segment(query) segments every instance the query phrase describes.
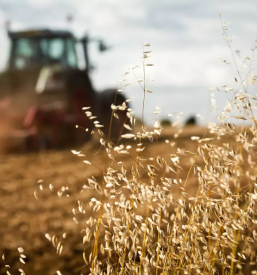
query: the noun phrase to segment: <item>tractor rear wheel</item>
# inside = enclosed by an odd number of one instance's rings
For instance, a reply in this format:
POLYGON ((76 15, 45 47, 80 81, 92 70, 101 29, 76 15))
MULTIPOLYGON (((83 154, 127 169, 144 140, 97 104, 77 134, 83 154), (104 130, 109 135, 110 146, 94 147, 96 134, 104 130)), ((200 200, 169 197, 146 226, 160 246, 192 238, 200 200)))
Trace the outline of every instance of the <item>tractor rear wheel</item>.
MULTIPOLYGON (((117 106, 123 104, 126 100, 125 96, 119 93, 114 89, 107 89, 109 90, 105 90, 98 95, 97 100, 97 107, 99 119, 100 123, 104 125, 104 132, 107 137, 109 133, 110 124, 112 113, 111 105, 113 104, 117 106)), ((125 132, 127 131, 124 127, 124 123, 126 122, 127 118, 127 112, 126 110, 120 111, 122 110, 118 110, 114 112, 118 115, 117 116, 112 118, 111 133, 110 138, 112 141, 116 141, 121 137, 119 136, 125 132)))

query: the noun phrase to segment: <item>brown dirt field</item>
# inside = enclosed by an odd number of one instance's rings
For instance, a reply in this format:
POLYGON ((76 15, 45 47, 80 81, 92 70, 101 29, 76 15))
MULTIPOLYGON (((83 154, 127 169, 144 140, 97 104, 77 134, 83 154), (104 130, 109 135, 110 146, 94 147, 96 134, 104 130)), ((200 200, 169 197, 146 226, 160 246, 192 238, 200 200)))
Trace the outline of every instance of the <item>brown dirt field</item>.
MULTIPOLYGON (((80 274, 83 270, 83 264, 82 251, 83 251, 81 230, 85 227, 84 216, 76 215, 78 223, 74 223, 72 209, 78 207, 78 200, 83 201, 89 216, 91 211, 87 209, 87 204, 90 200, 91 196, 90 192, 79 193, 85 181, 91 175, 100 176, 101 172, 95 167, 86 165, 82 162, 83 158, 79 158, 71 153, 69 149, 62 151, 51 151, 25 155, 20 154, 2 155, 0 169, 1 178, 0 191, 1 196, 0 205, 0 255, 5 254, 5 262, 1 260, 0 275, 7 271, 3 264, 10 265, 10 274, 20 274, 17 268, 22 268, 26 274, 54 274, 58 269, 64 274, 80 274), (63 241, 64 247, 61 256, 57 255, 54 246, 45 238, 45 232, 60 238, 64 232, 68 235, 63 241), (26 256, 25 265, 19 262, 19 256, 18 247, 23 247, 26 256), (64 192, 60 198, 57 194, 63 185, 70 188, 64 192), (49 184, 53 184, 53 192, 49 188, 49 184), (34 198, 36 190, 38 199, 34 198)), ((191 140, 190 135, 202 135, 206 130, 199 127, 189 127, 175 140, 171 132, 165 129, 164 136, 157 144, 149 143, 145 153, 149 156, 156 151, 156 155, 167 156, 175 151, 177 147, 195 152, 197 142, 191 140), (172 147, 165 143, 166 139, 176 142, 176 146, 172 147)), ((104 164, 103 150, 96 153, 100 146, 88 143, 81 149, 88 159, 102 168, 104 164)), ((188 157, 182 162, 183 172, 180 177, 185 178, 190 166, 188 157)), ((196 194, 195 178, 189 181, 187 192, 196 194)), ((124 161, 132 161, 123 155, 124 161)))

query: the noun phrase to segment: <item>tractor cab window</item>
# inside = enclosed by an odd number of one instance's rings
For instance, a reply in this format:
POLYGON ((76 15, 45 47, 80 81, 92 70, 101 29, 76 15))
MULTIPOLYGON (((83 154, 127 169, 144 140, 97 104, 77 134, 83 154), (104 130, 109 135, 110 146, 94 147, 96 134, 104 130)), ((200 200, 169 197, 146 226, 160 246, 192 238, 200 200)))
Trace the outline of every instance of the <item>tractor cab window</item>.
POLYGON ((58 39, 58 38, 56 39, 51 39, 47 42, 49 43, 48 50, 48 56, 50 60, 51 61, 56 62, 61 64, 66 65, 67 61, 65 51, 65 43, 66 41, 62 39, 58 39))
POLYGON ((55 60, 59 63, 65 66, 76 67, 77 67, 77 61, 74 43, 72 39, 52 39, 50 40, 49 41, 49 53, 48 53, 50 60, 55 60))
POLYGON ((78 65, 78 63, 76 53, 76 47, 74 41, 71 39, 67 39, 67 58, 68 64, 72 67, 77 67, 78 65))
POLYGON ((10 65, 18 69, 22 69, 26 67, 33 66, 42 66, 52 64, 59 64, 65 67, 77 67, 77 59, 74 40, 71 38, 36 38, 19 38, 13 41, 13 49, 10 62, 10 65))
POLYGON ((35 49, 34 44, 30 39, 22 38, 17 41, 15 56, 16 56, 15 60, 15 67, 19 69, 22 69, 28 65, 32 60, 32 59, 35 55, 35 49))

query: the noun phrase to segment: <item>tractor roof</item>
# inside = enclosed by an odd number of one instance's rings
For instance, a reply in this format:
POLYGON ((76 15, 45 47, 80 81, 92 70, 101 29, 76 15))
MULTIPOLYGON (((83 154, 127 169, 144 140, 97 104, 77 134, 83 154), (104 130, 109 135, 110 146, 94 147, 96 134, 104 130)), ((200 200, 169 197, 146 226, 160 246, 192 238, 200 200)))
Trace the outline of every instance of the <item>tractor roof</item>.
POLYGON ((27 30, 14 32, 10 31, 9 30, 8 35, 11 39, 24 38, 26 37, 31 38, 57 38, 55 37, 62 38, 74 38, 73 34, 71 32, 62 30, 58 30, 40 29, 33 29, 31 30, 27 30))

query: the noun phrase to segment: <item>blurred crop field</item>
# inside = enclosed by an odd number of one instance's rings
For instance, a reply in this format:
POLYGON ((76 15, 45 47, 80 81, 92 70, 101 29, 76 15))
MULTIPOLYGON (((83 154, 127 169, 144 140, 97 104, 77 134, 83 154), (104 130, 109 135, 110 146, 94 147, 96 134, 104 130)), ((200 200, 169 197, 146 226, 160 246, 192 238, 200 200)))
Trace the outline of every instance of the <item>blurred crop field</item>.
POLYGON ((13 3, 0 4, 0 15, 5 25, 0 31, 5 34, 11 49, 6 65, 0 73, 0 274, 39 275, 99 275, 257 275, 257 73, 256 58, 257 42, 254 27, 253 0, 234 5, 231 1, 225 4, 191 4, 184 1, 150 1, 122 3, 118 1, 108 4, 101 0, 83 5, 60 0, 55 3, 43 0, 40 5, 21 0, 21 6, 13 3), (120 67, 127 65, 128 59, 132 62, 112 89, 120 67), (60 20, 66 8, 67 12, 65 26, 60 20), (46 29, 38 29, 42 21, 47 21, 46 29), (232 30, 226 12, 232 13, 232 30), (156 52, 151 50, 151 41, 155 42, 156 52), (225 43, 215 42, 222 37, 225 43))
MULTIPOLYGON (((87 179, 93 175, 96 178, 101 177, 101 172, 95 167, 86 165, 69 150, 63 151, 48 151, 35 154, 11 154, 2 156, 0 165, 1 183, 0 218, 1 222, 0 231, 0 252, 4 259, 1 263, 0 273, 4 274, 7 270, 12 274, 20 274, 19 269, 23 270, 26 274, 54 274, 57 270, 61 270, 63 274, 79 274, 88 271, 88 267, 85 267, 82 254, 86 246, 82 244, 83 230, 86 226, 85 219, 92 215, 92 209, 87 205, 94 194, 87 190, 81 193, 83 186, 87 179), (48 239, 46 234, 56 237, 63 246, 61 255, 57 255, 55 246, 48 239), (79 214, 74 215, 72 210, 78 207, 78 200, 84 203, 85 215, 79 214), (23 250, 25 264, 19 261, 19 247, 23 250), (6 268, 5 264, 11 266, 6 268)), ((191 140, 191 136, 202 136, 207 129, 196 126, 184 127, 184 128, 178 137, 174 138, 174 131, 168 127, 164 128, 163 135, 157 142, 148 142, 145 155, 153 154, 164 156, 172 155, 180 148, 181 156, 180 164, 183 169, 177 177, 184 180, 188 174, 190 166, 189 156, 191 152, 195 152, 197 148, 197 141, 191 140)), ((98 167, 103 167, 104 157, 105 152, 99 148, 99 144, 92 142, 86 144, 79 150, 98 167)), ((191 196, 195 196, 198 188, 197 179, 191 171, 189 182, 185 191, 191 196)), ((131 161, 125 154, 122 158, 128 167, 131 161)), ((225 137, 217 143, 228 142, 235 143, 230 136, 228 141, 225 137)), ((202 166, 202 161, 199 157, 197 165, 202 166)), ((147 177, 143 173, 142 178, 147 177)), ((176 198, 176 190, 173 194, 176 198)), ((178 185, 177 194, 180 190, 178 185)))
MULTIPOLYGON (((77 200, 84 201, 84 208, 88 217, 92 214, 88 204, 93 194, 88 191, 81 193, 82 186, 90 176, 100 177, 101 173, 97 168, 85 165, 81 159, 73 155, 69 149, 64 151, 51 151, 34 154, 12 154, 2 156, 0 165, 1 183, 0 218, 1 222, 0 231, 0 253, 5 255, 5 261, 1 261, 1 275, 6 271, 4 264, 10 265, 10 274, 16 274, 21 267, 26 274, 52 274, 58 270, 62 270, 63 274, 76 274, 84 270, 82 236, 81 232, 85 226, 85 217, 77 214, 75 221, 72 209, 77 207, 77 200), (62 240, 63 246, 62 255, 57 255, 53 246, 45 236, 46 232, 59 238, 66 232, 66 238, 62 240), (19 261, 18 247, 23 247, 26 256, 25 265, 19 261), (63 186, 66 190, 62 191, 63 186)), ((166 156, 173 153, 179 148, 194 152, 197 146, 196 142, 189 139, 193 135, 203 135, 206 129, 195 126, 185 128, 178 138, 174 138, 174 131, 164 128, 164 134, 158 142, 148 143, 145 155, 155 151, 157 155, 166 156), (176 144, 171 147, 167 142, 176 144)), ((104 151, 99 149, 99 144, 88 143, 80 150, 98 166, 103 168, 104 151)), ((190 164, 185 155, 186 162, 181 161, 183 170, 178 177, 185 178, 188 172, 190 164)), ((196 180, 192 177, 187 191, 195 196, 196 190, 196 180)), ((124 161, 129 165, 130 159, 124 155, 124 161)))

